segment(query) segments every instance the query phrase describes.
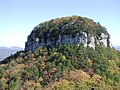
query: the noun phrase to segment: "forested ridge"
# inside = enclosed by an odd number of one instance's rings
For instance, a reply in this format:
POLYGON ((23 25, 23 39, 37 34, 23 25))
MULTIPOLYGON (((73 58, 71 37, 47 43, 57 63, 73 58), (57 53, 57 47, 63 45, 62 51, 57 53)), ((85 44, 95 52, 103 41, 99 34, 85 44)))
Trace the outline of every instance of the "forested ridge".
POLYGON ((26 90, 38 90, 42 89, 55 90, 61 90, 63 89, 68 90, 70 89, 75 90, 79 89, 80 90, 85 89, 89 90, 91 88, 98 88, 102 90, 107 88, 111 89, 116 88, 119 90, 120 86, 120 52, 112 48, 105 48, 101 46, 100 45, 96 46, 95 50, 92 48, 87 47, 85 50, 82 45, 80 46, 70 44, 62 45, 58 47, 54 47, 49 49, 41 47, 37 49, 35 53, 22 51, 16 53, 15 55, 9 57, 0 64, 0 89, 3 90, 7 89, 10 90, 15 90, 19 89, 26 90))

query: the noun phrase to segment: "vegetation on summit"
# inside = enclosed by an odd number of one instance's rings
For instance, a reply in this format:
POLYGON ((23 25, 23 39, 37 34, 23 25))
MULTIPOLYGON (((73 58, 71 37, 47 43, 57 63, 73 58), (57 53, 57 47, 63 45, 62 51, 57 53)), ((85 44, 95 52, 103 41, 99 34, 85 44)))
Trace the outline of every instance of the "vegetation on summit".
POLYGON ((34 36, 38 37, 36 36, 41 36, 42 39, 42 35, 46 34, 46 33, 50 32, 51 36, 50 34, 50 37, 57 36, 59 36, 57 35, 61 33, 59 32, 63 29, 65 30, 61 32, 63 33, 61 34, 69 34, 78 32, 82 31, 96 35, 98 35, 98 37, 101 33, 108 34, 108 33, 105 27, 101 26, 99 22, 97 23, 95 22, 91 19, 85 17, 77 16, 74 16, 70 17, 65 17, 53 19, 52 20, 41 23, 35 27, 33 31, 31 32, 37 34, 34 36))
POLYGON ((31 33, 32 34, 36 37, 32 37, 32 41, 33 40, 38 37, 41 39, 42 39, 42 38, 46 40, 46 39, 54 37, 57 39, 59 34, 64 35, 72 34, 82 31, 93 35, 97 37, 98 38, 101 34, 102 33, 107 34, 105 35, 109 35, 109 34, 106 29, 105 27, 101 26, 99 22, 97 23, 95 22, 91 19, 85 17, 77 16, 74 16, 70 17, 65 17, 53 19, 52 20, 41 23, 34 28, 31 33), (49 35, 46 34, 50 33, 49 34, 49 35))

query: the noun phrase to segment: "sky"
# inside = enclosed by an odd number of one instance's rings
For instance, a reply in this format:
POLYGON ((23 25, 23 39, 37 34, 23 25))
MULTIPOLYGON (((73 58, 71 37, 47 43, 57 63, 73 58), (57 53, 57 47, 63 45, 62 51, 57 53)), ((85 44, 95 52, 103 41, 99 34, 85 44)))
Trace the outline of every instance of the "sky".
POLYGON ((38 24, 48 20, 60 17, 76 15, 90 18, 94 20, 96 22, 100 22, 101 25, 106 27, 111 36, 111 41, 114 47, 115 46, 120 46, 120 4, 120 0, 0 0, 0 46, 4 46, 9 47, 16 46, 24 48, 25 47, 25 43, 27 40, 27 36, 30 34, 34 27, 38 25, 38 24))

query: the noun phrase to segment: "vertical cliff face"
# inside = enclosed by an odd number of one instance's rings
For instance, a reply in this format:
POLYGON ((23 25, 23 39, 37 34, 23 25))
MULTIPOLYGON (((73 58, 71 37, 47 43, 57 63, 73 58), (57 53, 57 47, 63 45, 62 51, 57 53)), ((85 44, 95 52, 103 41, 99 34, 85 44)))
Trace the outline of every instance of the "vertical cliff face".
POLYGON ((28 37, 25 48, 26 51, 35 51, 38 47, 42 46, 47 47, 51 47, 55 45, 66 44, 74 44, 81 45, 81 44, 85 47, 91 47, 95 48, 96 44, 99 44, 105 47, 111 46, 109 44, 109 35, 105 29, 106 28, 101 28, 103 27, 99 24, 97 24, 90 19, 79 17, 81 16, 74 16, 72 17, 68 17, 60 18, 53 20, 52 20, 48 22, 43 22, 45 23, 40 24, 36 27, 34 29, 28 37))
POLYGON ((100 38, 98 40, 96 37, 89 34, 87 36, 86 32, 79 32, 81 33, 77 33, 73 35, 74 34, 66 35, 59 35, 57 39, 55 37, 47 39, 48 40, 41 39, 38 37, 33 40, 30 39, 32 38, 30 35, 27 42, 26 43, 25 50, 30 51, 28 50, 33 51, 35 51, 38 47, 42 46, 46 47, 46 46, 50 47, 55 45, 66 44, 74 44, 81 45, 81 44, 85 47, 91 47, 95 48, 96 43, 106 47, 110 46, 108 44, 109 39, 108 41, 108 35, 105 35, 102 33, 100 38))

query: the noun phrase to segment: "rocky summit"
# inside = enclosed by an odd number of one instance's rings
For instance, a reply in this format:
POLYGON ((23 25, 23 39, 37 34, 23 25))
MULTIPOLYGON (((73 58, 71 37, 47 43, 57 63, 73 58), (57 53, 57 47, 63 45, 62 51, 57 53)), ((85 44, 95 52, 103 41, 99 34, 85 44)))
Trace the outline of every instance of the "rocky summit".
POLYGON ((97 44, 101 45, 105 47, 109 47, 110 45, 110 36, 105 27, 101 26, 99 22, 95 22, 91 19, 85 17, 77 16, 72 16, 70 17, 65 17, 53 19, 52 20, 41 23, 34 28, 31 33, 28 37, 27 41, 25 45, 25 49, 26 51, 30 51, 34 52, 37 48, 41 46, 46 47, 50 47, 63 44, 77 44, 78 46, 82 44, 85 47, 91 47, 95 48, 96 44, 97 44))

